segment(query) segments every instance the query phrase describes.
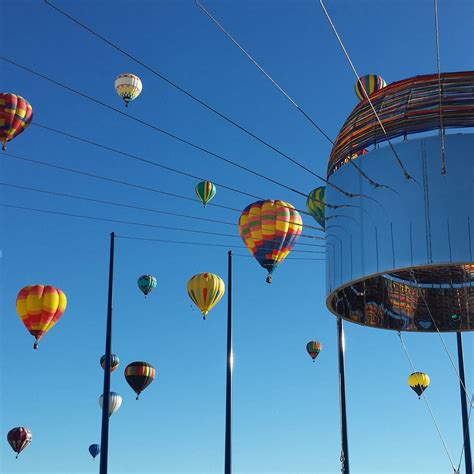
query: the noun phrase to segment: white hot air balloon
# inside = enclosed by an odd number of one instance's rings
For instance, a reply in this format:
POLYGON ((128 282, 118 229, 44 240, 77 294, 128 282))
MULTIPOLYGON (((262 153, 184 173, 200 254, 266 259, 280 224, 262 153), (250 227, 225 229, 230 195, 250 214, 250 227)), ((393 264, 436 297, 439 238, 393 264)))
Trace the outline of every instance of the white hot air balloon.
POLYGON ((115 80, 115 88, 118 95, 124 100, 126 107, 128 107, 128 103, 133 100, 137 98, 140 94, 142 90, 142 83, 139 77, 133 74, 129 73, 119 74, 115 80))
MULTIPOLYGON (((117 411, 120 407, 122 403, 122 397, 116 393, 114 392, 110 392, 109 405, 109 417, 117 411)), ((101 410, 103 407, 103 395, 101 395, 99 399, 99 403, 101 410)))

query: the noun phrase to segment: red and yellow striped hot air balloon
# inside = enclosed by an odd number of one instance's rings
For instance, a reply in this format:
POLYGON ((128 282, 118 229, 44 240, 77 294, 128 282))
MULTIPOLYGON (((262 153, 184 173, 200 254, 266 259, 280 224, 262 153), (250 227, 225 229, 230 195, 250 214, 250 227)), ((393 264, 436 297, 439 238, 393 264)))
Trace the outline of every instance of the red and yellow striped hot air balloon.
POLYGON ((28 126, 31 122, 33 115, 32 107, 23 97, 10 93, 0 93, 0 140, 3 144, 2 149, 6 150, 6 143, 22 133, 28 126))
POLYGON ((283 261, 292 249, 302 231, 302 219, 300 215, 292 205, 280 200, 266 200, 256 202, 246 207, 240 217, 238 225, 240 235, 248 249, 262 267, 268 270, 267 283, 271 283, 271 274, 279 263, 283 261))
POLYGON ((19 316, 26 328, 35 338, 34 348, 36 349, 39 341, 45 333, 51 329, 57 322, 65 311, 67 304, 67 299, 64 293, 58 288, 46 285, 25 286, 18 294, 16 301, 16 309, 19 316))
POLYGON ((210 273, 202 273, 195 275, 188 281, 187 290, 189 296, 199 309, 200 309, 204 319, 210 310, 217 304, 224 294, 225 290, 225 285, 223 280, 217 275, 210 273))
POLYGON ((137 361, 129 364, 125 369, 124 374, 127 382, 137 395, 136 398, 138 400, 141 392, 147 388, 151 383, 154 379, 156 374, 156 369, 150 364, 146 362, 142 361, 137 361))

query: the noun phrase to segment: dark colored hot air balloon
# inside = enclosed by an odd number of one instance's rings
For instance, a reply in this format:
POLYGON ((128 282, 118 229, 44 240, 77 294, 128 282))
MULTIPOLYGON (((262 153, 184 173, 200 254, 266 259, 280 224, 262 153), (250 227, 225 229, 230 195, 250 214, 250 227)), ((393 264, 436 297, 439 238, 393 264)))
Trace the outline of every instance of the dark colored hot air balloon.
POLYGON ((138 401, 140 393, 148 387, 153 380, 155 376, 156 371, 154 367, 150 364, 146 362, 141 361, 133 362, 126 367, 124 372, 126 380, 131 387, 137 394, 137 398, 138 401))
POLYGON ((95 458, 100 452, 100 445, 96 444, 91 444, 89 447, 89 451, 92 457, 95 459, 95 458))
POLYGON ((307 351, 310 356, 313 360, 313 362, 314 362, 317 356, 318 356, 322 349, 322 344, 316 341, 311 341, 307 343, 306 348, 307 351))
MULTIPOLYGON (((111 354, 111 358, 110 371, 111 373, 119 366, 120 362, 120 360, 117 355, 113 354, 111 354)), ((103 369, 105 369, 105 355, 103 355, 100 359, 100 364, 103 369)))
POLYGON ((31 105, 22 97, 9 93, 0 93, 0 140, 3 144, 2 149, 6 150, 6 143, 22 133, 28 126, 31 122, 33 114, 31 105))
POLYGON ((18 456, 31 442, 32 438, 32 433, 28 428, 24 427, 15 427, 8 432, 7 436, 7 440, 13 450, 16 454, 16 459, 18 456))
POLYGON ((138 286, 140 290, 144 293, 145 297, 155 289, 157 285, 157 281, 155 277, 151 275, 143 275, 138 278, 138 286))
POLYGON ((430 383, 430 378, 426 373, 420 372, 416 372, 411 374, 408 378, 408 384, 417 394, 420 399, 422 394, 428 387, 430 383))

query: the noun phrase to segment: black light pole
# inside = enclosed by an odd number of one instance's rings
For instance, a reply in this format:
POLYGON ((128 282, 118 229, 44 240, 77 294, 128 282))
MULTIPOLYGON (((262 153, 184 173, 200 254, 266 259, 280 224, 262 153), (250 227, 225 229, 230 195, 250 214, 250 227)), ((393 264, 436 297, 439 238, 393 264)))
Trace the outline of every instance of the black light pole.
POLYGON ((458 358, 460 382, 461 408, 462 413, 463 429, 464 450, 465 464, 465 470, 466 474, 471 474, 473 470, 469 425, 469 421, 465 388, 466 387, 465 380, 463 349, 462 337, 461 332, 457 332, 457 340, 458 358))
POLYGON ((102 425, 101 431, 100 462, 100 474, 107 474, 108 468, 108 446, 109 424, 110 387, 110 378, 111 374, 110 370, 111 362, 112 319, 113 285, 114 259, 114 243, 115 235, 113 231, 110 235, 110 249, 109 272, 108 300, 107 313, 106 335, 105 354, 104 379, 103 390, 102 425))
POLYGON ((231 474, 232 470, 232 440, 231 436, 232 420, 232 379, 233 363, 232 340, 232 252, 228 250, 228 274, 227 293, 228 301, 227 324, 227 364, 226 387, 226 410, 225 433, 225 459, 224 474, 231 474))
POLYGON ((344 354, 345 350, 344 343, 344 335, 342 318, 338 316, 337 321, 338 354, 339 368, 339 387, 340 409, 341 440, 341 455, 340 459, 341 463, 341 470, 342 474, 350 474, 349 461, 347 426, 346 404, 345 389, 345 377, 344 354))

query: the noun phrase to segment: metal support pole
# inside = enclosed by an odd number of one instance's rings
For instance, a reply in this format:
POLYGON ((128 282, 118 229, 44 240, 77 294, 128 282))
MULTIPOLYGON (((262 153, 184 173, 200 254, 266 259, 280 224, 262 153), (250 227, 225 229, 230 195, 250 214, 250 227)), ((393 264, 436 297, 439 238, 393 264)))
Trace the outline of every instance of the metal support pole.
POLYGON ((343 325, 342 318, 338 316, 337 321, 338 354, 339 368, 339 387, 340 409, 341 440, 341 454, 340 458, 341 464, 341 472, 344 474, 350 474, 349 461, 347 426, 346 404, 345 389, 345 376, 344 355, 345 349, 343 325))
POLYGON ((465 469, 466 474, 471 474, 473 470, 471 447, 469 427, 469 423, 467 403, 465 389, 466 385, 465 380, 464 362, 462 337, 461 332, 457 332, 457 340, 458 358, 460 382, 461 408, 462 414, 464 447, 465 469))
POLYGON ((110 235, 110 249, 109 272, 108 300, 107 313, 106 336, 104 373, 103 396, 102 421, 100 455, 100 474, 107 474, 108 470, 108 446, 109 424, 110 387, 110 379, 111 374, 110 370, 111 362, 112 319, 113 285, 114 259, 114 243, 115 235, 112 231, 110 235))
POLYGON ((226 411, 225 434, 225 459, 224 474, 232 474, 232 440, 231 436, 232 420, 232 382, 233 362, 232 339, 232 252, 228 250, 228 273, 227 292, 228 302, 227 325, 227 363, 226 386, 226 411))

